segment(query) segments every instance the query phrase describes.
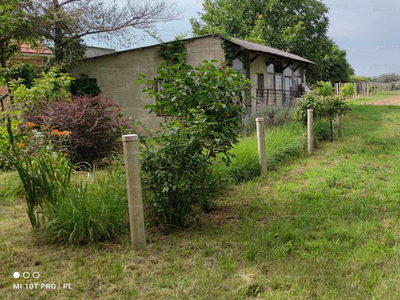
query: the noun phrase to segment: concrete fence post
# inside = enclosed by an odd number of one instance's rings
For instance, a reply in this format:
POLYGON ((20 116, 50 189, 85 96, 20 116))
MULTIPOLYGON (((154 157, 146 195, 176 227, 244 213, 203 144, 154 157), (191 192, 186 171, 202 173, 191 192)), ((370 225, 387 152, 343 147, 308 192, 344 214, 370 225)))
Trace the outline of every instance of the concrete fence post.
POLYGON ((341 117, 338 113, 337 118, 337 126, 338 134, 338 138, 342 138, 342 126, 341 121, 341 117))
POLYGON ((127 187, 128 199, 129 213, 132 249, 135 251, 145 250, 146 244, 144 218, 142 194, 140 171, 138 135, 134 134, 122 136, 124 150, 127 187))
POLYGON ((265 138, 265 133, 264 129, 265 125, 264 122, 264 118, 256 118, 257 134, 258 150, 261 173, 264 179, 267 179, 267 164, 266 157, 265 138))
POLYGON ((314 143, 314 139, 313 120, 313 109, 308 109, 307 112, 307 118, 308 144, 308 154, 311 155, 313 154, 314 143))

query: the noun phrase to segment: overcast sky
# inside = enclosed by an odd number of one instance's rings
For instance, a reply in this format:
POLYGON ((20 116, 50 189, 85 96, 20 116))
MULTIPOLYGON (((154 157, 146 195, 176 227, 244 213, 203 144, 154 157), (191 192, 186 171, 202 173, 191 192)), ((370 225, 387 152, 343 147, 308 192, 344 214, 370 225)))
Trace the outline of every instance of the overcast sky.
MULTIPOLYGON (((330 21, 329 36, 343 49, 347 50, 347 56, 357 75, 370 76, 374 76, 390 72, 400 72, 400 0, 322 0, 330 9, 329 17, 330 21)), ((191 34, 190 18, 198 16, 197 12, 202 10, 202 0, 174 0, 177 4, 178 9, 183 12, 181 20, 169 22, 158 26, 158 33, 164 41, 172 40, 176 34, 185 33, 191 34)), ((157 43, 153 38, 146 38, 139 41, 137 46, 143 46, 157 43)), ((97 45, 94 41, 89 43, 93 45, 97 45)))

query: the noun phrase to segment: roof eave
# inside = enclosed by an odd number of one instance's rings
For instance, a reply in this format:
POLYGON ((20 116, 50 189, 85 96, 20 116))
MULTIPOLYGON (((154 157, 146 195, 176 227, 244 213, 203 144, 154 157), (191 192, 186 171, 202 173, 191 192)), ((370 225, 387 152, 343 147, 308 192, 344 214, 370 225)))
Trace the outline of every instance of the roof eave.
MULTIPOLYGON (((274 56, 278 56, 287 59, 292 60, 298 62, 307 64, 312 65, 317 65, 316 63, 306 59, 301 60, 297 60, 292 58, 287 57, 277 54, 272 53, 265 51, 255 51, 251 49, 249 49, 224 36, 220 34, 213 34, 223 39, 236 45, 237 46, 244 48, 249 51, 262 53, 274 56)), ((290 53, 289 53, 287 54, 292 54, 290 53)), ((279 50, 278 48, 277 50, 279 50)))

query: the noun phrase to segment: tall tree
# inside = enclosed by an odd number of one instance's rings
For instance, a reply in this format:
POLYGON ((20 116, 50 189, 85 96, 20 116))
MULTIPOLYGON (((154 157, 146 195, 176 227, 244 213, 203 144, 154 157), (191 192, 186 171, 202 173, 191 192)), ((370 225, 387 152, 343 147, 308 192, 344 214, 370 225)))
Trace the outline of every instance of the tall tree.
POLYGON ((351 80, 350 76, 354 74, 354 69, 351 67, 346 58, 346 51, 339 48, 336 44, 332 44, 330 50, 326 53, 321 62, 320 68, 322 71, 321 80, 326 81, 331 81, 332 83, 341 82, 350 82, 351 80))
POLYGON ((174 4, 169 3, 165 0, 122 0, 117 1, 93 0, 23 0, 26 4, 26 10, 29 15, 32 22, 34 31, 46 40, 51 42, 54 49, 56 62, 61 63, 67 59, 69 51, 79 49, 83 37, 92 36, 96 38, 110 41, 116 38, 125 45, 129 45, 134 40, 135 36, 132 30, 138 29, 145 30, 152 29, 156 23, 165 22, 175 19, 179 16, 174 4))
MULTIPOLYGON (((200 19, 191 19, 193 32, 198 35, 216 32, 227 35, 250 40, 299 55, 316 62, 318 66, 313 66, 308 69, 308 80, 312 83, 331 76, 324 71, 326 53, 333 52, 331 56, 338 54, 335 45, 327 36, 329 23, 327 6, 318 0, 229 0, 205 0, 203 6, 204 12, 200 14, 200 19)), ((348 79, 348 74, 343 77, 348 79)), ((332 75, 332 79, 338 77, 332 75)))
POLYGON ((30 24, 26 14, 23 9, 23 5, 21 4, 19 0, 0 0, 0 56, 1 68, 7 68, 7 62, 13 54, 19 50, 19 46, 18 43, 27 40, 32 37, 29 32, 30 24))

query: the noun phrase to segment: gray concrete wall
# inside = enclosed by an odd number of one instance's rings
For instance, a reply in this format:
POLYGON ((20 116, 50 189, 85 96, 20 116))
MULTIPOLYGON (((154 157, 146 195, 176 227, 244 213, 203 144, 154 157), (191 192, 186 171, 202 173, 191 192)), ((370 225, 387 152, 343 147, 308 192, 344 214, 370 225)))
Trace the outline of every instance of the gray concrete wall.
MULTIPOLYGON (((72 69, 71 74, 78 79, 81 73, 88 74, 90 78, 97 78, 97 82, 103 93, 115 101, 121 108, 123 113, 134 120, 139 120, 152 129, 158 129, 158 122, 163 120, 163 117, 159 117, 154 114, 151 114, 142 107, 148 104, 155 104, 155 98, 149 98, 147 93, 142 93, 143 85, 135 85, 134 82, 139 78, 138 73, 146 74, 148 79, 153 79, 157 76, 156 71, 161 64, 163 59, 156 55, 157 47, 147 47, 145 48, 132 50, 93 59, 85 60, 84 63, 72 69)), ((215 59, 222 63, 225 59, 224 52, 221 46, 221 39, 218 37, 209 36, 191 40, 186 45, 188 54, 187 63, 195 67, 201 65, 203 60, 210 60, 215 59)))
MULTIPOLYGON (((256 113, 256 97, 257 93, 256 78, 257 74, 264 74, 264 88, 266 89, 268 85, 267 84, 267 67, 265 61, 265 57, 264 55, 260 55, 251 63, 250 68, 250 79, 252 84, 251 91, 251 95, 253 99, 252 102, 252 113, 256 113)), ((254 58, 254 55, 250 56, 254 58)))

